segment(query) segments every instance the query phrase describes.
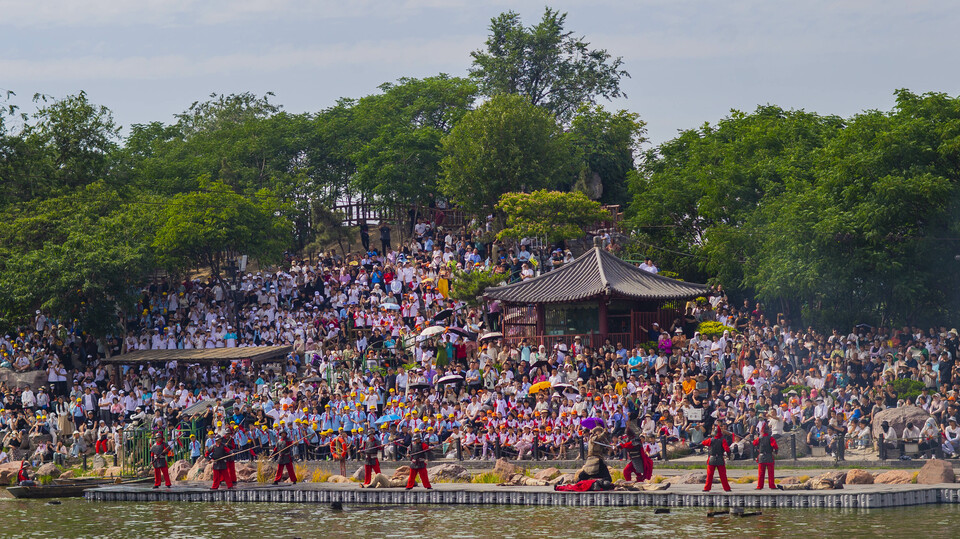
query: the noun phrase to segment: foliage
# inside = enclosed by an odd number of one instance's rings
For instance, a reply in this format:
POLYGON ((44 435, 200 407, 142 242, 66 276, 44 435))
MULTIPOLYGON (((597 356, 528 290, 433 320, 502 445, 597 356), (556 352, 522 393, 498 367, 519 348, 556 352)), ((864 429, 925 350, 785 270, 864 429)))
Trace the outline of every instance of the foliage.
POLYGON ((483 293, 486 288, 502 284, 505 280, 503 275, 494 273, 493 270, 474 269, 473 271, 468 272, 460 270, 454 270, 451 276, 450 297, 457 300, 465 302, 471 306, 476 306, 480 304, 483 293))
POLYGON ((925 384, 921 381, 903 378, 895 380, 889 383, 893 390, 896 394, 898 399, 917 398, 925 387, 925 384))
POLYGON ((722 336, 725 331, 729 331, 732 336, 737 333, 736 329, 725 325, 719 322, 711 321, 705 321, 700 323, 697 330, 703 339, 709 339, 715 336, 722 336))
POLYGON ((473 475, 473 476, 470 482, 480 484, 495 484, 500 483, 506 479, 501 477, 499 473, 491 472, 484 472, 473 475))
POLYGON ((589 107, 584 106, 579 109, 573 118, 571 128, 572 140, 583 156, 584 166, 581 177, 595 174, 600 179, 600 194, 587 193, 592 199, 597 199, 606 204, 626 205, 629 201, 629 192, 627 182, 628 173, 635 170, 635 160, 641 144, 646 141, 644 136, 646 129, 638 114, 622 110, 612 113, 605 110, 601 106, 589 107))
POLYGON ((792 391, 796 391, 798 395, 804 394, 802 393, 807 391, 808 395, 812 388, 808 386, 800 384, 789 386, 783 389, 781 393, 785 395, 792 391))
POLYGON ((6 220, 0 221, 0 314, 8 321, 23 321, 31 319, 36 308, 65 322, 75 321, 98 338, 120 329, 118 315, 136 306, 138 288, 154 268, 154 257, 150 246, 153 237, 152 206, 147 196, 136 202, 99 181, 65 196, 29 202, 8 207, 6 220))
POLYGON ((519 15, 512 11, 501 14, 491 20, 489 37, 486 42, 486 50, 478 50, 471 53, 473 60, 471 74, 478 82, 481 90, 485 95, 518 94, 528 97, 531 103, 545 108, 565 123, 581 105, 594 104, 597 96, 610 98, 626 97, 620 89, 620 79, 629 75, 622 67, 622 57, 614 58, 604 49, 591 50, 583 38, 574 37, 573 32, 565 30, 566 14, 546 8, 541 20, 536 26, 524 27, 519 15))
POLYGON ((175 270, 180 270, 196 265, 208 266, 215 278, 219 278, 226 262, 245 254, 267 263, 278 262, 289 241, 291 230, 290 222, 278 215, 278 205, 268 192, 261 192, 255 201, 236 193, 223 183, 215 182, 207 190, 178 195, 172 198, 162 217, 153 245, 157 252, 161 264, 175 270))
POLYGON ((579 160, 569 138, 549 113, 533 105, 525 98, 513 95, 505 95, 492 98, 475 110, 467 113, 442 141, 444 153, 441 163, 442 175, 439 181, 440 190, 467 210, 474 212, 490 212, 503 194, 512 191, 528 191, 553 187, 563 179, 573 178, 579 160))
POLYGON ((557 191, 538 190, 531 193, 507 193, 501 196, 496 209, 506 217, 506 227, 497 234, 498 239, 508 238, 521 239, 527 237, 545 237, 552 243, 584 236, 584 229, 597 222, 610 219, 610 214, 601 208, 600 203, 589 200, 586 195, 578 191, 565 193, 557 191))
POLYGON ((956 302, 944 301, 942 291, 960 287, 955 257, 960 230, 956 216, 960 210, 960 183, 955 163, 960 162, 960 99, 933 93, 920 96, 902 89, 891 112, 869 111, 844 120, 764 105, 751 114, 736 112, 716 125, 688 132, 648 153, 639 172, 631 175, 631 222, 639 238, 664 264, 691 278, 714 277, 734 296, 756 296, 793 319, 827 328, 867 321, 875 325, 942 323, 960 318, 956 302))

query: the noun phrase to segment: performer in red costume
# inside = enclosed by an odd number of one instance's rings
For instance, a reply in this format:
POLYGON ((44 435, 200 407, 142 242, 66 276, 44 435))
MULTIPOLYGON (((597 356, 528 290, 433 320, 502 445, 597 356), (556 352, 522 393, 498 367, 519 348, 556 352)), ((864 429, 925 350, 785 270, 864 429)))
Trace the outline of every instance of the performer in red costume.
POLYGON ((731 491, 726 475, 724 455, 730 452, 730 448, 723 435, 722 427, 718 426, 715 436, 702 442, 708 449, 707 474, 706 483, 703 491, 708 492, 711 490, 714 470, 718 471, 723 490, 727 493, 731 491))
POLYGON ((777 453, 779 449, 775 439, 769 435, 766 424, 764 424, 761 431, 761 436, 754 440, 753 443, 757 451, 758 473, 757 490, 763 490, 765 469, 769 477, 769 489, 776 489, 774 481, 774 453, 777 453))
POLYGON ((625 480, 630 481, 634 474, 639 482, 652 478, 653 462, 647 454, 643 447, 643 441, 631 427, 627 427, 623 440, 619 445, 627 451, 629 462, 624 469, 623 474, 625 480))
POLYGON ((406 485, 407 490, 412 489, 416 484, 416 479, 418 475, 422 481, 425 488, 430 489, 432 488, 429 481, 426 469, 426 455, 430 448, 428 444, 422 441, 418 433, 413 436, 410 452, 411 463, 408 481, 406 485))
POLYGON ((362 450, 365 458, 364 469, 364 475, 363 486, 369 485, 373 473, 381 473, 378 456, 380 445, 377 441, 375 433, 371 430, 368 434, 366 440, 364 441, 362 450))

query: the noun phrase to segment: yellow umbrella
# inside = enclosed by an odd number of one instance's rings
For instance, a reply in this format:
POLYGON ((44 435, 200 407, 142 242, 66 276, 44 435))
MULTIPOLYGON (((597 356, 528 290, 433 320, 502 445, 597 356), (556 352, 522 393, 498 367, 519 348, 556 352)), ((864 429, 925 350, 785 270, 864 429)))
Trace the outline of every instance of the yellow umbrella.
POLYGON ((545 389, 550 389, 551 385, 549 381, 543 381, 532 385, 529 389, 527 393, 533 394, 545 389))

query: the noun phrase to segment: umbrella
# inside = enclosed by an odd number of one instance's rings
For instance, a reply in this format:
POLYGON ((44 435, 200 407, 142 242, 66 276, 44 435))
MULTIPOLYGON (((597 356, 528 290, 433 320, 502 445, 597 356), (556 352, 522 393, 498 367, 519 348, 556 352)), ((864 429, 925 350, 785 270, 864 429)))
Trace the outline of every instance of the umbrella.
POLYGON ((533 394, 545 389, 549 389, 551 387, 551 383, 548 381, 543 381, 534 384, 529 388, 528 393, 533 394))
POLYGON ((423 281, 421 282, 428 283, 432 282, 435 280, 431 277, 426 277, 420 280, 423 281))
POLYGON ((565 393, 579 394, 578 389, 573 386, 569 384, 562 383, 560 384, 556 384, 552 387, 559 392, 565 393))
POLYGON ((463 376, 453 374, 442 377, 436 381, 436 385, 438 386, 449 383, 454 383, 463 382, 464 380, 463 376))
POLYGON ((381 306, 382 309, 387 310, 399 310, 401 309, 400 305, 399 305, 395 303, 383 303, 381 306))
POLYGON ((500 332, 487 332, 479 337, 479 342, 483 342, 483 341, 491 339, 502 338, 503 334, 500 332))
POLYGON ((453 309, 448 308, 440 311, 434 316, 433 320, 436 321, 444 320, 451 317, 454 313, 453 309))
POLYGON ((400 420, 402 418, 395 414, 388 414, 376 420, 375 424, 379 426, 380 425, 391 422, 400 420))
POLYGON ((467 331, 459 328, 452 327, 448 328, 448 332, 454 333, 472 341, 476 340, 478 336, 478 333, 474 332, 467 331))
POLYGON ((444 332, 447 328, 440 326, 432 326, 423 330, 420 334, 421 337, 430 337, 438 335, 444 332))
POLYGON ((589 417, 582 420, 580 424, 581 428, 588 430, 592 430, 598 426, 605 426, 603 419, 594 417, 589 417))
POLYGON ((535 370, 541 367, 550 367, 550 365, 548 361, 544 360, 540 360, 532 364, 530 368, 531 370, 535 370))
POLYGON ((313 376, 311 377, 305 378, 303 381, 307 383, 311 383, 320 382, 324 379, 318 376, 313 376))
POLYGON ((416 383, 408 385, 407 388, 409 390, 415 390, 426 389, 430 388, 430 384, 429 384, 425 382, 418 382, 420 383, 416 383))

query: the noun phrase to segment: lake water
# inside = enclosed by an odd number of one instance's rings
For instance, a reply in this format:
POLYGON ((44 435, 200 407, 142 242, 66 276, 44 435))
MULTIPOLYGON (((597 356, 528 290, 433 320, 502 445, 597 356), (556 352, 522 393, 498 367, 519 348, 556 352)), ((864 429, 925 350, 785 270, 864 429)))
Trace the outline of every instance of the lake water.
POLYGON ((730 516, 707 518, 705 509, 673 508, 670 514, 655 515, 652 508, 472 506, 348 506, 341 512, 324 505, 172 503, 94 503, 79 499, 63 499, 61 505, 49 505, 43 500, 0 500, 0 537, 199 537, 208 538, 233 537, 263 539, 267 537, 429 537, 438 538, 509 537, 535 538, 660 536, 685 537, 774 537, 779 536, 882 537, 945 537, 960 534, 960 505, 928 506, 875 510, 812 510, 784 509, 766 510, 759 516, 742 518, 730 516))

